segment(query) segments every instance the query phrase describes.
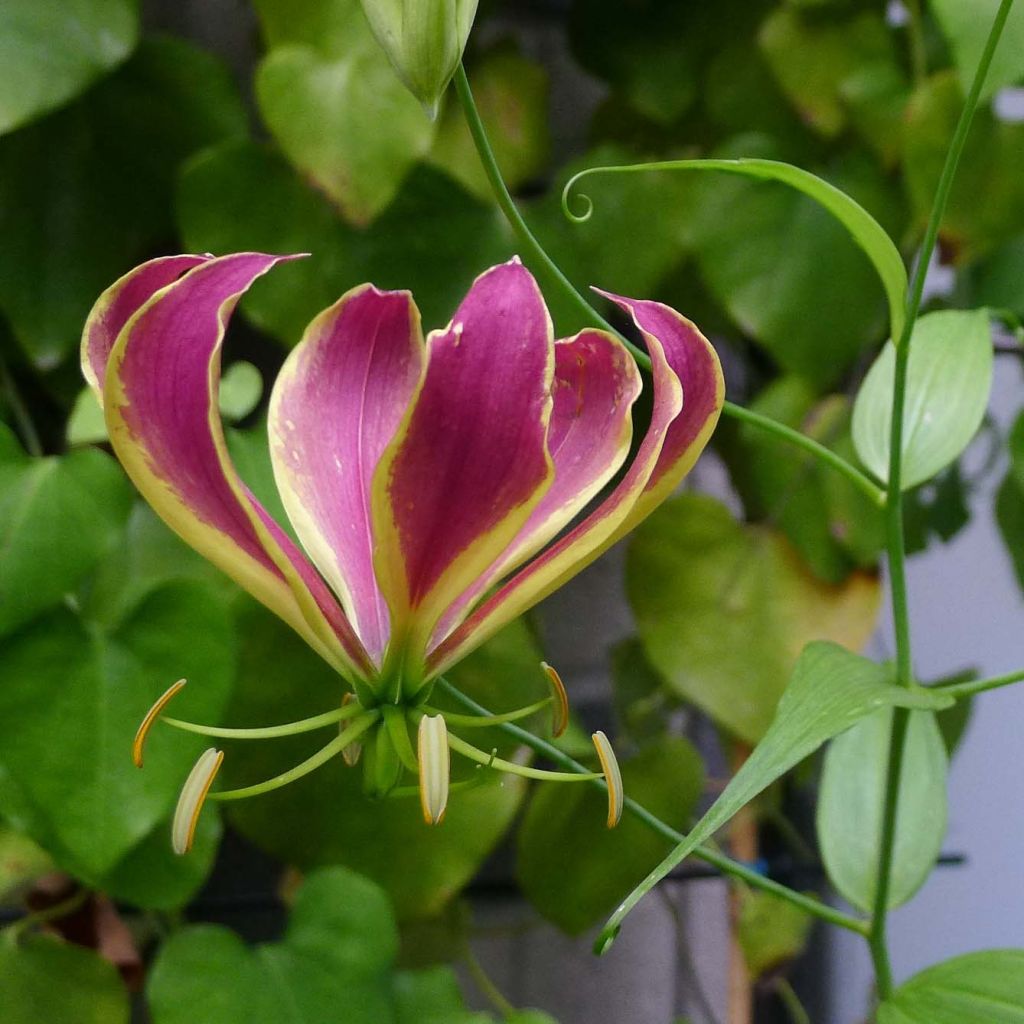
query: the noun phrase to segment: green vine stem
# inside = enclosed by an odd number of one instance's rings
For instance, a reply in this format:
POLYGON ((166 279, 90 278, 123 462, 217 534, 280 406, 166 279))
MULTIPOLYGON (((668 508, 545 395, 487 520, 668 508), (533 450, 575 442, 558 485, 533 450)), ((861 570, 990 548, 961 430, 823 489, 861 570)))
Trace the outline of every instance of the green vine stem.
POLYGON ((999 676, 942 685, 941 683, 937 688, 943 693, 958 699, 965 699, 980 693, 1008 686, 1024 680, 1024 670, 1019 670, 999 676))
MULTIPOLYGON (((643 369, 650 370, 651 364, 647 354, 628 340, 599 314, 569 280, 538 241, 521 215, 505 184, 477 108, 464 66, 460 64, 453 80, 475 147, 497 203, 519 240, 524 254, 555 289, 564 294, 579 314, 594 326, 618 336, 643 369)), ((817 441, 770 418, 727 401, 723 405, 723 413, 755 426, 810 453, 821 462, 844 475, 881 507, 885 493, 869 476, 817 441)))
MULTIPOLYGON (((953 182, 989 67, 1013 1, 1002 0, 999 7, 947 153, 923 242, 908 289, 905 323, 896 344, 886 516, 887 549, 896 651, 896 683, 908 687, 914 685, 907 588, 902 487, 903 426, 909 353, 913 327, 920 309, 925 282, 953 182)), ((875 898, 868 941, 875 967, 880 998, 885 999, 891 993, 893 982, 887 947, 887 919, 900 783, 909 715, 905 709, 897 709, 893 715, 875 898)))
MULTIPOLYGON (((696 848, 694 855, 723 873, 789 902, 815 917, 863 936, 868 934, 868 922, 844 913, 811 896, 798 892, 759 873, 706 845, 696 848)), ((593 775, 587 767, 566 754, 557 747, 513 723, 502 723, 495 727, 547 759, 572 773, 593 775)), ((632 798, 624 799, 624 810, 674 846, 681 842, 685 837, 632 798)), ((460 691, 442 676, 436 683, 437 688, 474 714, 490 717, 491 712, 460 691)), ((589 783, 604 790, 608 789, 602 777, 588 779, 589 783)))

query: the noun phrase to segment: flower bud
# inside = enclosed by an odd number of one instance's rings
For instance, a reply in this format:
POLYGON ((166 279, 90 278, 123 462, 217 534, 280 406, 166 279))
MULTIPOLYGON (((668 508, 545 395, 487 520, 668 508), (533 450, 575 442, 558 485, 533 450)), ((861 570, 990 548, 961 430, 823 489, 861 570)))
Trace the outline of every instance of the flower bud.
POLYGON ((436 116, 439 102, 461 59, 477 8, 477 0, 362 0, 362 5, 371 29, 403 82, 424 106, 431 117, 436 116))

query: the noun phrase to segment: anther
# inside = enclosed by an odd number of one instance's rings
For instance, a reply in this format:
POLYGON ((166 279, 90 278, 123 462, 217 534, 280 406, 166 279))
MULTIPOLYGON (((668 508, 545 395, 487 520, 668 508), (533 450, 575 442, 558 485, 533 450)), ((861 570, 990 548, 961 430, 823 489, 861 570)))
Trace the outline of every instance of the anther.
POLYGON ((173 683, 157 700, 146 714, 138 728, 132 744, 132 760, 135 766, 139 768, 143 767, 143 757, 145 742, 153 725, 169 702, 186 685, 186 680, 182 678, 173 683))
POLYGON ((599 730, 593 734, 592 738, 607 786, 608 794, 608 805, 607 828, 613 828, 620 822, 624 801, 624 794, 621 774, 615 754, 610 742, 604 732, 599 730))
POLYGON ((421 803, 424 819, 427 824, 438 824, 443 820, 449 795, 450 757, 447 727, 443 716, 424 715, 419 721, 418 734, 419 786, 421 803))
POLYGON ((181 855, 188 853, 192 846, 200 813, 209 791, 224 758, 223 752, 209 747, 199 758, 190 773, 181 791, 172 823, 172 848, 176 854, 181 855))
POLYGON ((552 733, 555 738, 562 736, 568 727, 569 721, 569 705, 567 692, 559 674, 548 662, 541 661, 541 666, 549 681, 554 700, 553 707, 552 733))

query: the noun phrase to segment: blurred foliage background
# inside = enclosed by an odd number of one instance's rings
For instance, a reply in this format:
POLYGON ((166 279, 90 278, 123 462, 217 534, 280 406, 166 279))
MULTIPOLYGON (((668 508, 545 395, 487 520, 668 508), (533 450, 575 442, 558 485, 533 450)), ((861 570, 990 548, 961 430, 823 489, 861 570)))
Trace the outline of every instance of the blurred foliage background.
MULTIPOLYGON (((314 314, 358 282, 413 289, 428 326, 441 326, 475 275, 517 248, 492 199, 453 95, 433 123, 398 82, 366 26, 357 0, 260 0, 186 6, 118 0, 6 0, 0 10, 0 793, 0 896, 10 925, 0 938, 0 1018, 7 1024, 118 1024, 128 1019, 129 992, 143 992, 154 1024, 193 1020, 199 1006, 216 1022, 283 1020, 282 1001, 295 1000, 301 1020, 475 1023, 445 963, 463 956, 465 916, 451 908, 498 845, 513 846, 517 885, 541 914, 572 935, 586 931, 661 857, 662 845, 632 820, 608 835, 593 793, 493 783, 459 796, 441 829, 424 829, 414 800, 369 803, 340 762, 281 792, 204 816, 196 851, 184 860, 170 855, 167 819, 200 741, 153 742, 144 774, 131 769, 129 741, 148 705, 177 676, 191 679, 176 711, 197 721, 261 724, 311 715, 340 700, 339 680, 282 625, 180 545, 140 502, 104 447, 103 422, 79 375, 77 348, 84 317, 101 290, 143 258, 174 251, 310 252, 254 286, 231 333, 222 403, 233 454, 248 483, 274 507, 261 416, 275 370, 314 314), (307 879, 279 890, 291 918, 282 941, 252 949, 224 927, 185 923, 228 829, 234 858, 254 847, 307 879), (443 919, 445 940, 417 941, 423 919, 443 919)), ((722 351, 731 395, 852 456, 849 397, 884 338, 885 300, 866 258, 815 203, 774 184, 663 173, 587 182, 596 213, 582 226, 562 216, 560 188, 578 168, 703 154, 775 157, 816 171, 860 200, 909 255, 918 242, 963 92, 994 10, 995 1, 723 0, 714 5, 678 0, 483 0, 465 63, 502 168, 529 224, 573 282, 668 301, 700 324, 722 351)), ((689 708, 715 727, 717 774, 762 736, 800 648, 819 637, 860 648, 872 632, 879 603, 880 513, 848 484, 771 439, 724 421, 703 479, 731 500, 689 493, 667 502, 627 543, 624 584, 637 634, 606 654, 614 699, 590 713, 615 724, 628 792, 681 828, 706 796, 705 767, 675 712, 689 708)), ((999 106, 1024 73, 1024 8, 1015 8, 941 233, 943 302, 989 306, 1011 325, 1024 310, 1024 126, 999 106)), ((967 522, 967 495, 1007 443, 1012 465, 999 493, 998 519, 1024 579, 1024 419, 1006 440, 987 430, 966 460, 911 496, 913 549, 950 538, 967 522)), ((516 624, 455 671, 456 683, 497 711, 543 697, 543 608, 537 621, 516 624)), ((801 949, 808 929, 747 893, 736 922, 752 976, 771 977, 801 949)), ((814 829, 789 813, 814 775, 803 768, 757 805, 767 852, 814 863, 814 829)), ((239 750, 224 767, 229 786, 279 772, 308 749, 296 739, 239 750)), ((549 293, 559 336, 584 326, 549 293)))

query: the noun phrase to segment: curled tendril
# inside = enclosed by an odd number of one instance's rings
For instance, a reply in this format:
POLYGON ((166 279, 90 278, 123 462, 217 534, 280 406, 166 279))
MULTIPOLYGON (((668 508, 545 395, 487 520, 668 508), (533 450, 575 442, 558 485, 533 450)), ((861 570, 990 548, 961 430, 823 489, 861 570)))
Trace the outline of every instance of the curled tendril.
POLYGON ((563 190, 561 200, 562 209, 565 216, 574 223, 584 223, 590 219, 594 210, 594 205, 590 196, 584 193, 578 193, 575 197, 571 197, 571 192, 581 178, 596 172, 601 172, 605 168, 591 168, 577 173, 568 181, 563 190), (577 207, 582 212, 574 212, 571 206, 573 198, 577 203, 577 207))

